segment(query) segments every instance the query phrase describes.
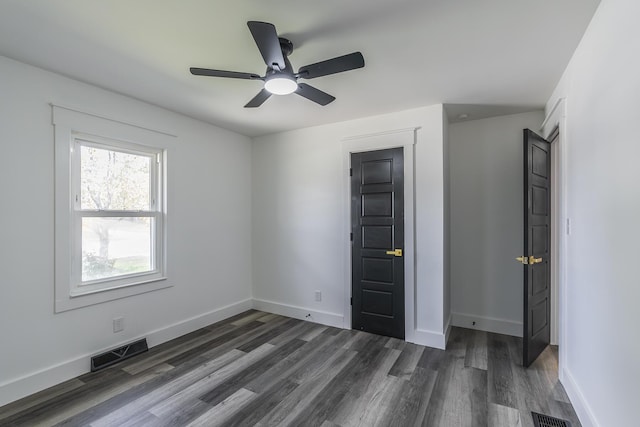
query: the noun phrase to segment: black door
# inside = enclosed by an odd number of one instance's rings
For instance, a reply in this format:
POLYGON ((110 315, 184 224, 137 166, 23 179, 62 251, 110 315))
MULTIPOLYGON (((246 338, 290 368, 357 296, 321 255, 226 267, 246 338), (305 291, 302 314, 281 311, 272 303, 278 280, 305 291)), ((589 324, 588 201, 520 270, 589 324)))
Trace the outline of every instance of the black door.
POLYGON ((404 318, 404 260, 402 251, 404 243, 404 195, 403 148, 396 148, 384 150, 351 154, 351 217, 352 239, 352 328, 383 335, 405 339, 404 318))
POLYGON ((550 143, 530 130, 525 128, 524 133, 524 255, 522 259, 524 270, 523 366, 528 367, 546 347, 550 341, 550 250, 551 162, 550 143))

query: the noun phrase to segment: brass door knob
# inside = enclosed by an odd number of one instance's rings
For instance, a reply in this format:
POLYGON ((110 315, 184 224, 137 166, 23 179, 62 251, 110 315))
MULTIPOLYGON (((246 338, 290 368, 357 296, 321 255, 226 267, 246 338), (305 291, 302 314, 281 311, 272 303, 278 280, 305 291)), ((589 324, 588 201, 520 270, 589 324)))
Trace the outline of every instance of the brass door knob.
POLYGON ((531 265, 543 262, 542 258, 536 258, 533 256, 525 257, 527 256, 521 256, 516 258, 517 261, 525 265, 531 265))
POLYGON ((393 255, 397 257, 402 257, 402 249, 394 249, 396 250, 386 251, 386 254, 391 255, 393 255))

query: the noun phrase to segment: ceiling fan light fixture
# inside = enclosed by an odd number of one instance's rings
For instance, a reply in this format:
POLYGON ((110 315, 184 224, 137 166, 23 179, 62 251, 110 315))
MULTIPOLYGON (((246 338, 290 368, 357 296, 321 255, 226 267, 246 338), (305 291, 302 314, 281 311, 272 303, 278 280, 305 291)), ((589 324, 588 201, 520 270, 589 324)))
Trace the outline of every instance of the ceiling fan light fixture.
POLYGON ((271 93, 277 95, 285 95, 290 94, 294 92, 298 89, 298 85, 294 77, 284 74, 276 74, 271 77, 266 79, 264 86, 265 89, 271 93))

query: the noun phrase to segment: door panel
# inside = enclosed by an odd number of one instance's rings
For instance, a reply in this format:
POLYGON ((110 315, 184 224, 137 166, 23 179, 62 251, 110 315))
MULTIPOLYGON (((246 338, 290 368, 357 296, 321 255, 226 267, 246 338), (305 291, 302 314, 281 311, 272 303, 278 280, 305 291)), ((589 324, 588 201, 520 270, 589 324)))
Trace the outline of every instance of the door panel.
POLYGON ((363 248, 368 249, 385 249, 393 247, 393 226, 370 226, 363 229, 363 248))
POLYGON ((526 128, 524 134, 524 252, 530 261, 524 267, 523 366, 528 367, 546 347, 550 341, 550 214, 551 158, 550 143, 526 128))
POLYGON ((352 172, 351 187, 352 263, 352 328, 404 339, 404 257, 387 254, 387 252, 403 248, 404 241, 403 148, 393 149, 351 154, 352 172))
POLYGON ((393 213, 392 193, 374 193, 372 194, 362 194, 362 217, 391 217, 393 213))
POLYGON ((362 257, 362 275, 361 280, 364 281, 382 283, 388 283, 393 284, 394 274, 394 263, 392 259, 370 258, 362 257))

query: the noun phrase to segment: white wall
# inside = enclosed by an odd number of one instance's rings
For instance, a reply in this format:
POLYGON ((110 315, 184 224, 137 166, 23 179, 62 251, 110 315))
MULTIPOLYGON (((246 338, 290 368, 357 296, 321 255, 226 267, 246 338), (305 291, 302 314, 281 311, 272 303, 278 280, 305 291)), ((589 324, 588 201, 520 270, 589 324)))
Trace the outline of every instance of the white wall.
POLYGON ((563 312, 565 329, 564 355, 565 361, 561 377, 584 426, 637 425, 637 406, 640 401, 640 342, 637 326, 640 322, 640 287, 638 277, 638 243, 640 239, 640 144, 637 127, 640 108, 640 29, 637 22, 640 11, 640 3, 636 0, 603 0, 548 105, 549 111, 558 98, 566 98, 566 128, 565 133, 566 155, 566 212, 571 221, 571 233, 566 240, 566 308, 563 312))
POLYGON ((251 241, 250 226, 251 144, 248 138, 109 92, 4 58, 0 56, 0 243, 0 405, 89 370, 89 355, 138 337, 148 336, 150 346, 251 307, 251 241), (168 275, 171 288, 58 314, 53 311, 54 241, 53 131, 50 102, 73 107, 178 135, 168 150, 168 275), (112 317, 125 317, 125 332, 112 333, 112 317))
POLYGON ((299 317, 310 312, 315 321, 342 326, 344 321, 345 285, 344 271, 349 261, 343 246, 345 223, 343 200, 344 166, 341 139, 348 137, 418 127, 415 154, 416 282, 416 340, 427 343, 436 336, 443 342, 443 271, 444 267, 443 246, 443 110, 441 104, 402 112, 293 131, 255 138, 253 146, 253 248, 254 299, 267 302, 265 307, 299 317), (314 290, 320 290, 324 296, 321 302, 314 302, 314 290))
POLYGON ((514 258, 522 255, 523 245, 523 128, 529 128, 537 132, 543 120, 543 111, 533 112, 451 124, 449 129, 451 196, 451 255, 452 321, 453 325, 513 335, 522 336, 522 322, 523 276, 522 265, 517 263, 514 258))

